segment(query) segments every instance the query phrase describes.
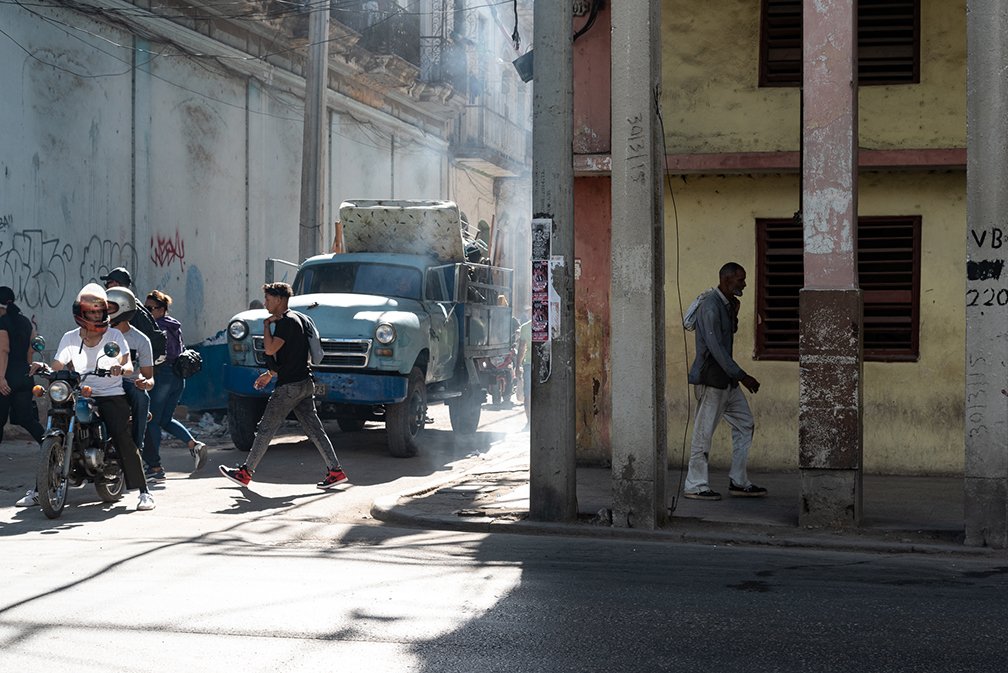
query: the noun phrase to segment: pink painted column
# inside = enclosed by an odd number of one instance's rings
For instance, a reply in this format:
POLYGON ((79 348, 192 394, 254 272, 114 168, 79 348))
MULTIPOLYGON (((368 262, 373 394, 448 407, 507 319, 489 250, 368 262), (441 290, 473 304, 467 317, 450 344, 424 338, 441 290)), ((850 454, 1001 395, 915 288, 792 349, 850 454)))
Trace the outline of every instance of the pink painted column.
POLYGON ((803 168, 804 286, 800 294, 800 352, 799 464, 802 480, 799 522, 804 526, 858 526, 861 520, 862 398, 862 301, 858 287, 856 246, 858 138, 857 127, 857 0, 803 0, 803 168))
POLYGON ((803 203, 805 288, 857 288, 856 260, 857 162, 856 0, 804 0, 804 24, 803 203))

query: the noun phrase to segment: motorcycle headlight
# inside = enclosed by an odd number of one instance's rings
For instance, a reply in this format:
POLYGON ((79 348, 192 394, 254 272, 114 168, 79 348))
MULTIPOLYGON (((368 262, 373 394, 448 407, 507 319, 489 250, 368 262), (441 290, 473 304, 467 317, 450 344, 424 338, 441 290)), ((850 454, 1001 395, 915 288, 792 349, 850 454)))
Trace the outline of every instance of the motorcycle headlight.
POLYGON ((383 323, 378 325, 375 331, 375 337, 378 342, 383 345, 391 344, 396 338, 396 332, 393 326, 387 323, 383 323))
POLYGON ((228 332, 231 337, 236 340, 242 340, 248 335, 249 331, 247 323, 242 320, 233 320, 228 327, 228 332))
POLYGON ((60 403, 67 401, 71 395, 72 391, 69 385, 63 381, 54 381, 49 388, 49 396, 53 402, 60 403))

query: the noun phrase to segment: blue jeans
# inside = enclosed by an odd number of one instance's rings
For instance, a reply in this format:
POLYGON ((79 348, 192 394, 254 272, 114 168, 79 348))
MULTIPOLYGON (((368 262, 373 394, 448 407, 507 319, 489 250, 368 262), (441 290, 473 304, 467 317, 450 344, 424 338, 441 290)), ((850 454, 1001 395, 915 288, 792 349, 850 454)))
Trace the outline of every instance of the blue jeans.
POLYGON ((150 398, 147 391, 138 389, 130 379, 123 378, 122 382, 123 388, 130 405, 134 441, 146 462, 146 456, 143 452, 145 433, 147 425, 147 418, 151 403, 150 398))
POLYGON ((149 467, 161 467, 160 451, 161 435, 162 429, 183 442, 195 441, 188 429, 180 422, 172 417, 186 383, 174 373, 170 365, 164 364, 155 368, 155 384, 150 393, 150 411, 152 418, 146 429, 143 453, 144 460, 149 467))

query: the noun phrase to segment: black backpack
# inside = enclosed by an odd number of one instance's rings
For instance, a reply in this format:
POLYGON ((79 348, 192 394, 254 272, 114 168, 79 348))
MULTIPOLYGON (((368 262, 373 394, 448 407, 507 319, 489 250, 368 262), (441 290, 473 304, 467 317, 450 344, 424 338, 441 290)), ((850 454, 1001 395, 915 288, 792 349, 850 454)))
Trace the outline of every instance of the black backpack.
POLYGON ((150 340, 152 349, 153 359, 155 365, 161 364, 165 359, 166 355, 166 349, 167 333, 158 327, 154 319, 148 309, 142 304, 138 302, 136 311, 130 322, 131 326, 136 328, 150 340))
POLYGON ((202 370, 202 359, 201 354, 197 351, 186 347, 172 365, 173 372, 182 379, 187 379, 202 370))

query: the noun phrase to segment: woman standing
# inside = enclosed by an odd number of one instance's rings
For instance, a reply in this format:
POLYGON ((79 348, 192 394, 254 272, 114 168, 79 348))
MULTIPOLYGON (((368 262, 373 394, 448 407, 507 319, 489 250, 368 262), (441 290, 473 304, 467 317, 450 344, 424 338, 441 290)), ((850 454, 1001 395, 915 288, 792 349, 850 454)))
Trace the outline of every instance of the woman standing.
POLYGON ((167 333, 166 360, 155 368, 155 384, 150 393, 150 410, 152 417, 145 434, 144 457, 147 467, 146 473, 148 481, 163 481, 165 477, 159 454, 162 428, 178 439, 186 442, 194 462, 194 472, 202 468, 207 460, 207 451, 204 443, 196 440, 185 426, 172 416, 184 390, 185 382, 174 372, 173 365, 184 347, 180 322, 167 314, 173 298, 158 290, 154 290, 147 295, 145 306, 151 313, 160 329, 167 333))

